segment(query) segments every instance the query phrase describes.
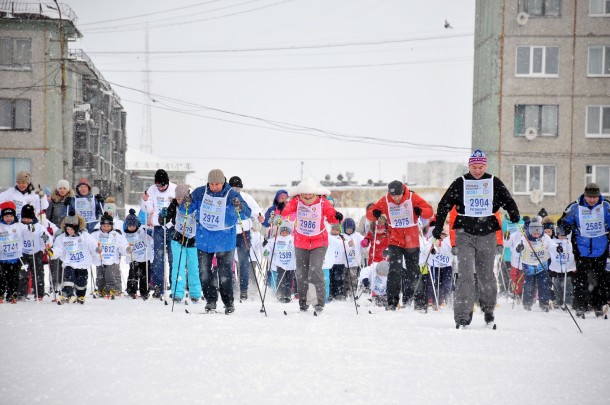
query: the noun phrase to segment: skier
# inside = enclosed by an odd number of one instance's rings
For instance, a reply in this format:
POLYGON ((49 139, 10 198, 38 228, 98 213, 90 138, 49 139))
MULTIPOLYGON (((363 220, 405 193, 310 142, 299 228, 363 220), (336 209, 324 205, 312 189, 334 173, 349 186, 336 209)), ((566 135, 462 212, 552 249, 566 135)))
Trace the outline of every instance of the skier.
POLYGON ((566 232, 572 232, 572 244, 577 247, 574 251, 577 270, 574 275, 573 281, 574 287, 574 306, 577 316, 584 318, 590 306, 598 317, 603 316, 603 307, 608 301, 607 293, 608 289, 608 276, 605 271, 605 266, 608 255, 608 235, 610 231, 610 202, 601 195, 599 186, 595 183, 588 183, 582 195, 568 206, 557 224, 563 227, 566 232))
POLYGON ((347 296, 345 289, 345 285, 344 278, 346 278, 347 265, 346 256, 344 252, 343 238, 341 234, 341 229, 340 224, 331 224, 331 233, 328 240, 328 250, 332 250, 333 254, 333 262, 329 272, 330 282, 330 293, 329 300, 346 300, 347 296))
MULTIPOLYGON (((58 181, 56 189, 51 194, 48 208, 46 211, 46 217, 53 225, 57 229, 61 228, 61 224, 68 212, 68 205, 65 201, 71 201, 74 197, 75 193, 73 189, 71 189, 68 181, 63 179, 58 181)), ((62 266, 60 260, 49 260, 49 269, 51 274, 51 278, 54 285, 50 287, 56 292, 61 283, 63 276, 61 273, 62 266)), ((53 236, 56 233, 47 231, 53 236)))
POLYGON ((125 256, 126 262, 130 265, 127 283, 127 294, 135 300, 138 289, 143 300, 147 300, 149 294, 148 275, 147 273, 151 267, 151 262, 153 255, 153 245, 152 230, 142 227, 134 209, 130 209, 129 213, 126 217, 123 225, 124 235, 128 245, 125 256))
POLYGON ((74 211, 70 210, 68 214, 64 219, 62 226, 63 232, 54 241, 51 253, 58 259, 60 259, 63 266, 63 271, 62 290, 58 300, 58 304, 68 303, 73 297, 80 303, 84 305, 87 286, 89 267, 94 261, 94 255, 96 255, 96 242, 88 232, 84 231, 85 223, 83 218, 76 215, 74 211))
POLYGON ((307 293, 311 283, 316 293, 315 314, 320 313, 324 308, 326 296, 322 267, 326 251, 328 247, 328 234, 324 224, 324 218, 331 224, 340 222, 343 218, 342 214, 334 209, 331 203, 326 199, 325 195, 330 195, 330 191, 321 187, 311 178, 306 178, 296 186, 290 189, 288 194, 292 197, 288 203, 280 202, 277 207, 281 216, 296 214, 296 226, 294 230, 295 250, 297 270, 296 272, 300 311, 307 311, 309 306, 307 302, 307 293))
POLYGON ((52 239, 45 227, 40 224, 35 214, 35 209, 30 203, 23 206, 21 214, 21 222, 23 225, 23 245, 22 250, 23 254, 22 261, 25 268, 19 273, 18 300, 24 300, 27 298, 29 281, 31 277, 36 284, 35 293, 38 295, 34 298, 41 301, 44 296, 44 279, 43 252, 45 249, 45 240, 52 239))
POLYGON ((387 218, 383 213, 377 220, 371 223, 369 230, 364 239, 362 240, 361 245, 364 248, 368 248, 369 251, 368 256, 368 266, 375 262, 380 262, 385 260, 384 253, 389 246, 389 242, 387 218))
POLYGON ((78 181, 74 198, 66 197, 64 203, 74 208, 76 214, 84 219, 87 225, 87 230, 90 234, 95 229, 100 217, 103 213, 103 199, 100 194, 94 195, 91 194, 91 184, 87 178, 80 178, 78 181))
POLYGON ((487 159, 482 151, 476 150, 470 157, 468 163, 469 173, 456 179, 446 191, 438 205, 433 237, 440 240, 446 217, 455 205, 458 215, 452 227, 459 231, 456 236, 456 244, 459 272, 454 295, 454 318, 457 328, 470 324, 474 308, 475 298, 475 267, 479 286, 481 308, 485 314, 485 323, 493 323, 497 294, 496 279, 493 270, 497 244, 496 234, 501 228, 495 213, 502 207, 509 215, 509 219, 516 223, 520 218, 519 210, 512 196, 500 179, 487 173, 487 159))
MULTIPOLYGON (((499 282, 500 290, 500 294, 505 294, 508 296, 515 293, 510 287, 512 285, 516 285, 519 276, 517 268, 515 271, 516 276, 513 280, 511 273, 513 267, 520 267, 516 265, 512 266, 512 247, 515 246, 513 242, 509 242, 512 236, 520 233, 519 226, 523 227, 524 223, 523 217, 517 225, 506 218, 502 219, 503 249, 503 255, 502 259, 504 262, 504 266, 500 266, 500 273, 499 277, 503 277, 504 282, 499 282)), ((521 294, 522 278, 518 287, 518 294, 521 294)))
POLYGON ((430 239, 424 242, 420 259, 420 265, 428 265, 428 270, 432 276, 433 282, 427 284, 427 295, 428 305, 438 300, 438 306, 446 306, 448 298, 451 292, 452 284, 452 264, 453 258, 451 242, 448 236, 449 231, 446 225, 440 239, 430 239))
POLYGON ((169 177, 166 171, 162 169, 158 169, 155 174, 154 178, 155 184, 150 186, 142 195, 141 210, 148 212, 147 225, 153 227, 154 251, 154 257, 152 269, 152 278, 151 283, 154 289, 153 298, 160 298, 165 291, 166 286, 164 281, 165 263, 165 253, 167 250, 168 264, 173 262, 172 252, 170 248, 170 242, 173 236, 174 229, 173 226, 167 217, 167 209, 175 195, 176 184, 170 182, 169 177))
POLYGON ((358 283, 364 287, 364 291, 371 291, 371 300, 376 306, 385 307, 387 306, 387 281, 390 264, 384 260, 379 262, 375 262, 366 267, 362 268, 358 283))
POLYGON ((263 255, 268 256, 273 252, 273 257, 270 258, 271 262, 271 267, 273 271, 277 271, 277 296, 280 303, 287 303, 291 302, 291 293, 296 266, 294 240, 292 233, 292 223, 288 221, 283 221, 279 228, 279 234, 277 238, 270 239, 264 249, 263 255))
POLYGON ((49 204, 44 191, 39 188, 35 190, 35 189, 31 182, 31 176, 29 172, 25 171, 19 171, 16 175, 16 185, 12 188, 10 188, 0 194, 0 203, 4 202, 11 201, 15 204, 16 216, 15 221, 19 223, 22 207, 26 204, 31 204, 35 209, 36 216, 40 215, 41 211, 47 209, 49 204))
POLYGON ((246 217, 250 216, 251 210, 240 195, 227 183, 223 172, 219 169, 214 169, 209 172, 207 185, 196 188, 192 194, 192 203, 199 211, 196 238, 196 243, 203 294, 207 302, 205 307, 206 311, 215 311, 218 298, 218 292, 215 287, 213 279, 218 277, 220 294, 222 300, 225 306, 225 315, 235 312, 231 269, 236 245, 236 226, 238 222, 238 210, 246 217), (217 269, 213 272, 212 263, 214 256, 217 261, 217 269))
POLYGON ((238 176, 234 176, 229 179, 229 184, 236 192, 240 194, 243 199, 250 208, 251 212, 250 216, 246 217, 242 211, 240 214, 241 222, 236 229, 236 252, 238 260, 239 270, 240 299, 245 301, 248 297, 249 278, 251 266, 248 258, 249 254, 248 250, 251 246, 252 242, 250 232, 252 225, 252 221, 256 221, 260 223, 264 222, 264 218, 261 212, 262 210, 251 195, 242 191, 243 187, 242 181, 238 176))
POLYGON ((388 183, 388 193, 367 210, 367 218, 372 221, 379 219, 383 213, 389 220, 389 254, 390 270, 388 275, 387 298, 388 305, 386 310, 396 310, 399 303, 401 284, 403 293, 402 302, 403 306, 408 306, 411 299, 415 297, 415 309, 425 309, 425 294, 421 293, 416 296, 414 289, 420 274, 419 261, 420 246, 418 222, 419 218, 430 219, 433 214, 433 209, 423 198, 410 190, 401 182, 396 180, 388 183), (403 271, 403 257, 406 267, 403 271))
POLYGON ((551 292, 551 281, 548 273, 549 247, 551 240, 549 236, 544 233, 543 229, 542 218, 539 216, 534 216, 530 221, 525 230, 525 235, 521 234, 515 250, 520 255, 521 261, 521 267, 524 273, 525 280, 523 289, 523 306, 525 310, 530 311, 535 300, 535 292, 537 287, 538 293, 539 305, 543 311, 548 312, 550 308, 549 304, 551 292))
POLYGON ((14 304, 17 302, 19 273, 22 266, 21 262, 23 241, 22 230, 21 225, 16 220, 17 216, 15 203, 12 201, 7 201, 0 204, 1 215, 0 222, 0 304, 4 301, 6 291, 6 300, 14 304))
POLYGON ((128 244, 121 230, 114 228, 113 219, 108 213, 104 213, 100 219, 100 228, 91 234, 92 238, 97 245, 96 248, 97 255, 94 260, 97 265, 96 279, 97 295, 113 299, 122 294, 122 280, 120 266, 120 255, 126 256, 128 244))
POLYGON ((554 277, 555 282, 554 284, 558 289, 555 293, 555 297, 554 308, 560 308, 568 304, 573 305, 573 277, 576 270, 576 264, 574 258, 573 246, 563 227, 558 226, 555 230, 557 237, 556 239, 552 239, 549 248, 549 252, 551 256, 551 261, 549 268, 551 272, 551 277, 554 277))
POLYGON ((197 249, 195 246, 195 240, 197 224, 197 208, 192 203, 188 185, 181 184, 176 187, 175 193, 176 197, 170 206, 169 216, 174 224, 174 234, 171 244, 173 260, 171 281, 173 300, 180 303, 184 298, 185 294, 185 279, 187 280, 189 295, 191 302, 195 304, 199 303, 202 295, 197 249))

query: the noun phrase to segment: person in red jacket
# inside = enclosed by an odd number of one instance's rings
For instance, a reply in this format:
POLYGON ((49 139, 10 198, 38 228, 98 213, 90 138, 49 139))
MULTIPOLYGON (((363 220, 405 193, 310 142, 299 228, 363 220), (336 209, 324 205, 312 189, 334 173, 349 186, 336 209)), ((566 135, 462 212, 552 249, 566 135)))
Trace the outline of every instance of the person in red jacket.
POLYGON ((418 224, 419 216, 427 220, 433 216, 433 208, 421 197, 407 188, 402 182, 396 180, 388 183, 388 193, 367 210, 367 218, 373 221, 384 215, 389 219, 389 252, 390 270, 388 275, 387 290, 388 304, 385 310, 395 310, 399 302, 402 273, 403 306, 408 304, 415 294, 415 309, 422 309, 426 307, 424 288, 420 288, 418 293, 414 290, 419 274, 420 230, 418 224), (402 268, 403 256, 406 267, 406 272, 402 268))
POLYGON ((335 210, 333 206, 325 196, 330 194, 330 190, 320 187, 312 178, 306 178, 288 192, 291 199, 288 203, 280 201, 277 205, 280 215, 284 217, 296 213, 296 222, 294 228, 294 237, 296 266, 297 288, 300 310, 308 311, 307 294, 310 283, 315 287, 317 297, 317 301, 314 305, 315 312, 319 313, 323 310, 326 300, 326 290, 322 267, 328 244, 328 234, 324 222, 325 218, 329 223, 338 223, 343 219, 343 215, 335 210))
POLYGON ((370 266, 373 262, 377 263, 386 260, 384 256, 384 251, 388 248, 389 242, 387 218, 382 214, 378 220, 371 223, 370 229, 361 243, 362 248, 368 248, 368 260, 367 264, 370 266))

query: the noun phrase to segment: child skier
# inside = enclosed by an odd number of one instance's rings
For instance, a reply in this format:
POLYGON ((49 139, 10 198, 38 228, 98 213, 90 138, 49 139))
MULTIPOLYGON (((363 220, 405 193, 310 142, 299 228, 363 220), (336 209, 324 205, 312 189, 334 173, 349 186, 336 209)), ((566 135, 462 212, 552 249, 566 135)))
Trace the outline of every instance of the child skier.
MULTIPOLYGON (((447 225, 441 235, 441 240, 434 240, 434 246, 432 246, 433 239, 428 240, 424 245, 421 255, 424 262, 427 259, 428 270, 432 276, 432 282, 427 284, 427 298, 429 304, 438 300, 438 306, 445 306, 451 291, 452 283, 452 265, 453 255, 451 252, 451 240, 447 237, 449 231, 447 225)), ((420 263, 421 266, 427 263, 420 263)), ((431 276, 427 275, 428 279, 431 276)))
POLYGON ((45 242, 52 238, 47 231, 38 221, 36 217, 35 209, 30 203, 23 206, 21 213, 21 222, 23 225, 23 255, 22 260, 25 267, 24 270, 19 272, 19 278, 18 295, 20 300, 25 300, 28 294, 30 277, 34 278, 36 299, 42 301, 44 294, 44 279, 43 252, 45 249, 45 242))
POLYGON ((551 239, 549 250, 551 261, 549 268, 555 280, 555 285, 559 290, 555 292, 555 297, 554 308, 562 308, 567 304, 572 305, 573 297, 572 274, 576 271, 576 267, 571 240, 566 236, 565 228, 561 227, 556 227, 555 232, 558 239, 551 239))
POLYGON ((100 195, 94 196, 91 193, 91 186, 89 180, 85 178, 80 178, 77 184, 75 198, 66 198, 65 204, 69 205, 75 209, 76 214, 84 219, 87 225, 87 229, 89 233, 93 232, 100 216, 103 214, 103 200, 100 195))
POLYGON ((524 309, 530 311, 535 299, 535 287, 538 286, 538 292, 539 304, 543 311, 548 312, 550 296, 551 284, 548 272, 549 249, 550 239, 543 231, 542 218, 538 216, 531 218, 524 235, 522 233, 516 248, 516 252, 520 255, 522 268, 525 276, 523 303, 524 309))
POLYGON ((87 286, 89 267, 93 262, 96 251, 96 242, 91 235, 84 231, 81 231, 80 222, 80 218, 71 210, 62 223, 63 232, 55 239, 51 252, 55 257, 55 259, 60 259, 63 267, 63 285, 60 296, 57 302, 61 305, 68 302, 76 295, 76 299, 79 303, 84 304, 87 286))
POLYGON ((341 238, 340 225, 338 224, 331 224, 331 231, 328 240, 328 250, 332 251, 334 255, 334 261, 329 273, 330 283, 330 293, 329 300, 346 300, 346 295, 344 291, 344 273, 346 265, 345 255, 343 249, 343 243, 341 238))
POLYGON ((195 246, 195 240, 197 223, 196 219, 199 214, 197 208, 192 205, 188 185, 181 184, 176 187, 175 192, 175 198, 168 208, 168 215, 174 224, 174 234, 171 241, 172 257, 171 286, 173 298, 176 302, 180 302, 184 299, 185 291, 185 271, 187 272, 188 288, 190 298, 192 303, 199 303, 202 296, 202 290, 199 275, 199 266, 197 250, 195 246))
POLYGON ((22 229, 19 223, 16 222, 17 215, 16 210, 16 205, 11 200, 0 204, 1 213, 0 226, 0 304, 4 301, 6 291, 6 300, 14 304, 17 300, 19 272, 22 267, 21 259, 23 242, 22 237, 22 229))
POLYGON ((369 252, 368 257, 368 265, 370 265, 374 262, 380 262, 385 260, 383 253, 388 247, 389 243, 387 217, 382 214, 376 221, 372 222, 369 230, 364 239, 362 240, 361 245, 364 248, 368 248, 369 252))
POLYGON ((287 303, 291 302, 292 288, 296 266, 294 243, 292 232, 292 223, 288 221, 283 221, 279 228, 279 234, 277 238, 270 239, 264 249, 264 255, 269 256, 273 251, 273 257, 271 257, 271 269, 277 272, 277 296, 280 303, 287 303))
POLYGON ((363 284, 364 288, 370 290, 372 301, 376 306, 385 307, 387 306, 387 298, 386 294, 387 286, 387 276, 389 272, 389 262, 385 261, 375 262, 369 266, 362 268, 359 279, 359 284, 363 284))
POLYGON ((100 219, 100 229, 94 231, 91 235, 97 245, 95 261, 97 265, 96 285, 98 295, 113 299, 117 296, 120 296, 122 291, 122 281, 120 267, 120 255, 126 256, 128 244, 124 236, 121 231, 117 229, 113 229, 113 218, 105 212, 100 219))
POLYGON ((346 267, 343 276, 343 290, 346 297, 352 296, 352 290, 357 283, 361 260, 361 255, 360 251, 363 238, 359 233, 355 232, 355 221, 351 218, 346 218, 343 223, 343 231, 341 256, 345 257, 347 255, 346 267))
POLYGON ((130 209, 129 213, 124 222, 124 235, 128 245, 126 249, 127 253, 125 257, 127 262, 130 266, 127 283, 127 294, 135 300, 138 289, 143 300, 147 300, 149 292, 148 285, 149 273, 153 256, 153 245, 152 230, 146 230, 141 224, 134 209, 130 209))

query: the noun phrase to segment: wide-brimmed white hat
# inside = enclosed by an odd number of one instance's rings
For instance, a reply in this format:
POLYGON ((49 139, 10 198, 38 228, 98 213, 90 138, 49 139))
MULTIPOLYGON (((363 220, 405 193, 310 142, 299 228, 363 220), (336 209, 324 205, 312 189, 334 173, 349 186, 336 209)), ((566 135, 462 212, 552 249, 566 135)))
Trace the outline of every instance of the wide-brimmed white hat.
POLYGON ((321 186, 311 177, 307 177, 300 182, 297 186, 293 187, 288 190, 288 195, 291 197, 302 194, 330 195, 330 190, 321 186))

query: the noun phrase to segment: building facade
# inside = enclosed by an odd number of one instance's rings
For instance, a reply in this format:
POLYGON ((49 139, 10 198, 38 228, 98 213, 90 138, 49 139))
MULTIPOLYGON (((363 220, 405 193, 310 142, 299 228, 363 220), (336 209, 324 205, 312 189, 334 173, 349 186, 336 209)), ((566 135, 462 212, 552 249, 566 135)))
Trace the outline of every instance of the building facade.
POLYGON ((78 178, 86 176, 102 195, 115 197, 118 207, 124 204, 126 133, 126 115, 119 98, 83 51, 69 51, 67 43, 79 37, 76 14, 66 5, 60 4, 60 14, 54 4, 0 2, 0 106, 0 190, 13 186, 16 172, 27 169, 32 175, 32 182, 53 189, 59 179, 68 179, 73 187, 78 178))
POLYGON ((550 213, 559 214, 567 204, 581 194, 586 183, 593 181, 599 184, 603 194, 610 195, 610 0, 518 0, 492 1, 477 0, 476 9, 472 148, 484 150, 488 156, 490 172, 501 177, 514 195, 523 213, 535 213, 543 206, 550 213))

